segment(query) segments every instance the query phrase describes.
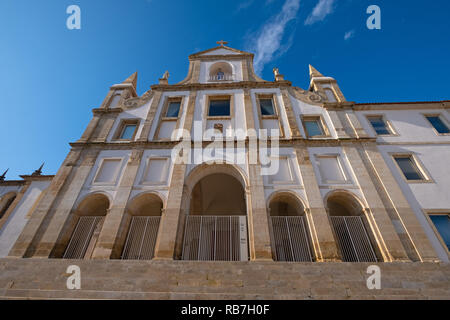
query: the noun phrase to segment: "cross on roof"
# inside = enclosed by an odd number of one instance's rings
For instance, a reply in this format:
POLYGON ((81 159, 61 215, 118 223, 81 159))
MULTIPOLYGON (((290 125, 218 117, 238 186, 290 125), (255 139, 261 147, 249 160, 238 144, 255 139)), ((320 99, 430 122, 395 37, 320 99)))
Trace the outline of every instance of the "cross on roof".
POLYGON ((224 46, 224 44, 228 44, 228 42, 223 40, 219 40, 221 41, 217 41, 216 43, 222 45, 220 46, 224 46))

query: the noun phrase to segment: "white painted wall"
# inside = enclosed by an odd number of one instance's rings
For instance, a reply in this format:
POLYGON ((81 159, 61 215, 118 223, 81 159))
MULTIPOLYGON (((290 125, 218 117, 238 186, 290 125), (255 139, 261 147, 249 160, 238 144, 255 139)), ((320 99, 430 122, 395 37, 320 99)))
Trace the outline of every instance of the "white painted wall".
POLYGON ((51 181, 33 181, 30 186, 5 223, 0 231, 0 258, 7 256, 12 247, 20 235, 28 220, 27 216, 38 198, 45 189, 49 186, 51 181))

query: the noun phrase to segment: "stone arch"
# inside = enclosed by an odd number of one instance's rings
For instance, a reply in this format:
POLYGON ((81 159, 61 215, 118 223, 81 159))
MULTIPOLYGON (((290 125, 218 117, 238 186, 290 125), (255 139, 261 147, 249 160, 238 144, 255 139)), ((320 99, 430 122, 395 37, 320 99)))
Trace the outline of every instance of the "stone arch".
POLYGON ((269 216, 278 216, 283 215, 279 210, 280 208, 272 208, 274 204, 279 203, 286 203, 287 207, 286 216, 293 216, 298 215, 296 216, 305 215, 306 207, 303 200, 301 199, 299 195, 294 192, 290 190, 280 190, 275 192, 270 195, 266 202, 267 203, 267 207, 269 211, 269 216), (276 210, 278 209, 278 213, 276 210), (275 209, 275 211, 272 210, 275 209))
POLYGON ((95 192, 86 195, 81 199, 72 211, 68 219, 62 232, 62 237, 59 239, 51 256, 72 259, 89 259, 93 252, 105 218, 110 207, 111 201, 108 195, 102 192, 95 192))
POLYGON ((304 203, 301 199, 295 192, 288 190, 281 190, 274 193, 268 198, 267 203, 271 236, 273 255, 274 260, 281 261, 313 262, 313 250, 309 228, 306 215, 306 209, 304 203))
POLYGON ((1 197, 0 198, 0 219, 2 218, 9 208, 14 201, 17 196, 17 192, 13 191, 12 191, 5 194, 1 197))
POLYGON ((143 192, 138 194, 128 201, 126 209, 122 219, 112 252, 111 258, 115 260, 119 258, 129 260, 149 260, 153 258, 155 245, 159 228, 161 216, 165 207, 165 202, 163 197, 157 192, 149 191, 151 192, 143 192))
POLYGON ((361 199, 351 192, 344 190, 335 190, 328 193, 324 199, 325 204, 331 224, 334 235, 342 260, 348 262, 373 262, 382 261, 382 256, 372 229, 367 216, 368 209, 366 209, 361 199))
MULTIPOLYGON (((193 168, 189 173, 185 180, 182 201, 182 209, 178 226, 175 257, 182 258, 183 249, 183 245, 185 241, 185 235, 191 235, 192 227, 198 221, 214 221, 214 228, 223 224, 230 223, 230 227, 235 224, 245 224, 245 230, 247 226, 248 194, 248 180, 244 172, 240 167, 233 164, 226 163, 220 164, 210 164, 204 163, 193 168)), ((245 252, 245 261, 248 257, 248 252, 245 252)), ((244 237, 248 237, 247 230, 244 237)), ((209 230, 208 232, 217 232, 209 230)), ((244 257, 241 253, 241 258, 244 257)), ((197 240, 201 241, 199 237, 197 240)))
POLYGON ((208 71, 209 79, 212 80, 218 80, 216 81, 225 80, 232 80, 232 78, 234 74, 234 68, 232 64, 228 62, 224 61, 220 61, 213 64, 209 67, 209 73, 208 71))

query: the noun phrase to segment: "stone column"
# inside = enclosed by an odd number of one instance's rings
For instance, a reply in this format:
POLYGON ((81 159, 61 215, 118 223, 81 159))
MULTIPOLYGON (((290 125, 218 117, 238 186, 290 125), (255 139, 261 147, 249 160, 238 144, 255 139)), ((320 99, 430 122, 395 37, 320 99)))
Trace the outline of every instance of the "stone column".
POLYGON ((290 99, 288 90, 284 87, 281 91, 282 96, 287 116, 288 121, 292 136, 292 138, 297 138, 301 137, 301 135, 298 126, 298 122, 296 121, 295 114, 293 110, 292 104, 290 99))
POLYGON ((111 110, 113 109, 107 109, 104 114, 102 114, 97 124, 96 130, 95 128, 92 138, 90 139, 95 142, 105 142, 113 126, 118 114, 123 110, 119 108, 115 108, 113 113, 111 110))
POLYGON ((387 211, 370 176, 363 159, 362 148, 354 143, 342 143, 343 149, 349 161, 354 172, 360 188, 367 202, 371 214, 368 218, 369 222, 374 222, 375 226, 374 230, 380 250, 381 251, 385 261, 409 261, 408 257, 389 216, 387 211))
POLYGON ((15 243, 9 254, 9 257, 23 257, 32 243, 37 244, 33 241, 37 233, 47 216, 57 196, 58 196, 68 177, 72 172, 82 152, 82 149, 72 149, 67 156, 51 183, 47 190, 48 190, 40 202, 35 211, 28 221, 21 234, 15 243))
POLYGON ((92 255, 92 259, 110 259, 115 244, 117 240, 119 228, 123 218, 128 201, 137 173, 141 161, 143 150, 133 150, 126 167, 115 197, 106 216, 96 244, 92 255))
POLYGON ((418 260, 426 262, 435 262, 439 260, 436 253, 433 248, 419 221, 404 195, 387 164, 386 164, 375 143, 364 143, 363 145, 365 154, 369 163, 370 171, 372 171, 374 183, 377 185, 381 197, 391 218, 392 222, 396 227, 398 235, 410 258, 414 260, 418 260))
POLYGON ((247 209, 249 228, 249 235, 250 257, 251 260, 272 260, 272 254, 270 237, 268 213, 266 207, 263 179, 261 175, 261 167, 259 163, 257 164, 249 164, 249 183, 247 196, 251 198, 247 201, 247 205, 251 205, 247 209))
POLYGON ((90 173, 100 151, 96 149, 92 149, 90 150, 86 150, 81 160, 81 164, 74 171, 72 178, 68 180, 62 191, 58 196, 53 207, 51 209, 52 214, 49 214, 46 218, 47 229, 43 231, 33 256, 34 257, 48 258, 53 250, 59 251, 62 244, 58 244, 57 241, 70 214, 89 173, 90 173))
POLYGON ((186 168, 186 164, 174 164, 173 170, 166 207, 161 218, 157 241, 155 247, 155 259, 164 259, 171 260, 174 258, 177 235, 178 225, 180 216, 181 206, 186 168))
MULTIPOLYGON (((173 259, 175 256, 177 241, 177 233, 179 226, 180 221, 181 207, 183 196, 184 182, 187 164, 182 163, 174 164, 174 165, 166 207, 161 217, 160 227, 158 233, 158 237, 155 246, 155 259, 173 259)), ((190 131, 192 127, 193 118, 195 107, 197 92, 193 91, 189 96, 188 106, 187 106, 185 123, 183 128, 190 131)))
POLYGON ((316 176, 306 146, 296 146, 295 149, 305 191, 309 208, 306 211, 309 224, 312 234, 312 240, 316 258, 318 262, 333 261, 338 261, 340 260, 336 242, 333 233, 329 218, 323 202, 316 176))
POLYGON ((343 121, 341 121, 341 119, 340 115, 343 111, 332 110, 334 109, 328 109, 327 111, 330 117, 337 134, 337 138, 340 139, 345 139, 349 138, 349 136, 346 131, 344 127, 343 121))
POLYGON ((153 95, 153 99, 151 104, 146 118, 144 122, 143 128, 139 137, 137 140, 138 141, 144 142, 148 141, 148 137, 150 133, 153 122, 156 116, 157 109, 159 105, 162 95, 162 91, 157 91, 155 90, 153 95))

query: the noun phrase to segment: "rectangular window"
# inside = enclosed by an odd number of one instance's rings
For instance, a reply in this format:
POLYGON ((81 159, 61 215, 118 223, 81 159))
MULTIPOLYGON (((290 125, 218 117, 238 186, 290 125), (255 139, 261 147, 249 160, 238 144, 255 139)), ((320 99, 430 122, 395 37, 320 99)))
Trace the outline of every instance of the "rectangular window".
POLYGON ((338 159, 337 155, 331 156, 316 156, 319 170, 321 177, 323 183, 345 183, 346 179, 338 159))
POLYGON ((215 116, 229 116, 231 115, 230 108, 230 98, 225 98, 223 99, 211 99, 209 102, 209 107, 208 116, 214 117, 215 116))
POLYGON ((377 135, 389 135, 392 133, 387 123, 384 119, 383 116, 371 116, 367 118, 375 131, 377 135))
POLYGON ((311 137, 326 136, 327 134, 322 123, 320 116, 317 116, 313 117, 304 117, 303 120, 305 130, 308 137, 311 137))
POLYGON ((434 225, 436 229, 440 235, 448 250, 450 250, 450 215, 442 214, 432 214, 431 213, 430 218, 434 225))
POLYGON ((408 155, 406 156, 394 156, 394 158, 405 177, 408 181, 421 180, 425 180, 424 176, 420 170, 412 156, 408 155))
POLYGON ((121 159, 106 159, 102 161, 100 169, 99 169, 95 178, 95 183, 111 183, 115 181, 117 176, 118 170, 120 166, 121 159))
POLYGON ((439 134, 446 134, 450 133, 450 131, 448 127, 444 122, 439 115, 435 115, 431 116, 426 116, 427 119, 439 134))
POLYGON ((168 159, 166 158, 151 158, 153 159, 149 159, 147 167, 144 178, 144 182, 157 183, 162 183, 166 182, 167 177, 168 165, 168 159))
POLYGON ((273 103, 273 100, 270 98, 260 98, 259 101, 261 113, 262 116, 270 116, 275 115, 275 111, 273 103))
POLYGON ((280 157, 282 158, 274 158, 271 160, 272 164, 270 165, 274 165, 273 163, 274 161, 278 161, 278 170, 275 174, 270 176, 269 179, 270 179, 270 183, 283 182, 289 182, 293 180, 289 163, 288 158, 284 157, 280 157))
POLYGON ((178 117, 181 105, 181 101, 170 101, 168 105, 166 116, 166 117, 171 118, 176 118, 178 117))
POLYGON ((120 124, 115 137, 114 138, 114 139, 123 140, 133 140, 135 136, 137 130, 138 124, 139 121, 135 119, 124 119, 120 124))

